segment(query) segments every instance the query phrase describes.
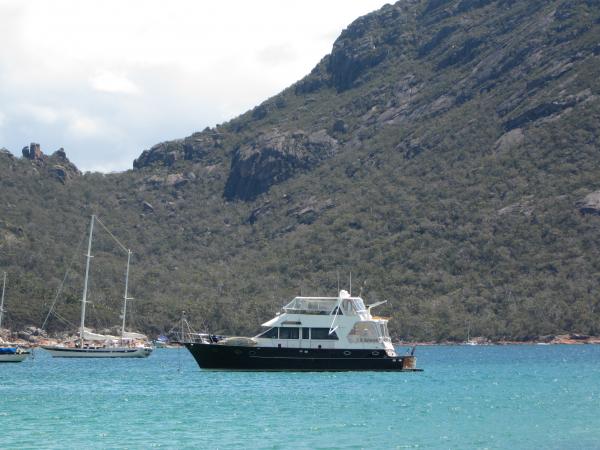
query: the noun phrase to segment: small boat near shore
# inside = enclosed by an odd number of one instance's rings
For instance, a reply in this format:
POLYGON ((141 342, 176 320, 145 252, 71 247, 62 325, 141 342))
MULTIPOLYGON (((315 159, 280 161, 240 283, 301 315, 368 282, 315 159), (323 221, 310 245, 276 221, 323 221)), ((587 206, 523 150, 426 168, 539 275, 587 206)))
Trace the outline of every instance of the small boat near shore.
POLYGON ((0 344, 0 362, 21 362, 30 357, 31 351, 23 348, 19 346, 13 346, 8 343, 6 347, 4 344, 0 344))
POLYGON ((146 344, 147 337, 139 333, 125 331, 127 308, 127 302, 132 299, 128 297, 129 266, 132 252, 126 248, 109 232, 111 236, 127 254, 127 265, 125 281, 125 291, 123 301, 121 336, 113 336, 96 333, 85 327, 86 311, 89 273, 92 247, 92 240, 95 220, 107 228, 92 214, 90 226, 84 285, 81 306, 81 315, 78 339, 72 339, 61 344, 40 346, 53 357, 74 358, 144 358, 149 356, 153 350, 151 346, 146 344))
MULTIPOLYGON (((30 351, 17 345, 3 342, 1 337, 0 340, 0 362, 21 362, 28 358, 31 353, 30 351)), ((3 274, 3 280, 2 293, 0 303, 0 331, 2 328, 2 324, 4 309, 4 305, 6 282, 7 275, 5 271, 3 274)))
POLYGON ((396 353, 387 329, 388 319, 371 315, 371 309, 383 303, 379 302, 365 307, 362 297, 354 297, 342 289, 337 297, 296 297, 284 307, 282 312, 261 325, 266 329, 255 337, 227 337, 204 334, 186 335, 183 343, 195 359, 201 369, 275 371, 397 371, 414 372, 423 370, 416 368, 416 358, 414 354, 400 355, 396 353))

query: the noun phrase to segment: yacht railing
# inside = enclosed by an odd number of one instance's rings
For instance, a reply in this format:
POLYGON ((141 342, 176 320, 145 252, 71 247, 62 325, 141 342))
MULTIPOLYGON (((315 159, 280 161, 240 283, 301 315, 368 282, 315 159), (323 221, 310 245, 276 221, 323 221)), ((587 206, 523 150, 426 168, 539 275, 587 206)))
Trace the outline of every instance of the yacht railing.
POLYGON ((206 343, 204 344, 212 343, 216 343, 226 338, 226 336, 210 334, 211 333, 184 333, 182 338, 180 338, 180 344, 187 343, 206 343))

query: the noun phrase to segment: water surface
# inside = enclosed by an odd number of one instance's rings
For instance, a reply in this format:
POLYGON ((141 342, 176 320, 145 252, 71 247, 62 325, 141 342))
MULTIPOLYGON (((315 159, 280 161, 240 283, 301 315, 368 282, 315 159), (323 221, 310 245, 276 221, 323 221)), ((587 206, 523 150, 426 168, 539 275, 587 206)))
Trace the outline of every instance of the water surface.
POLYGON ((319 449, 347 448, 534 449, 600 449, 600 346, 422 347, 417 349, 418 365, 426 370, 421 373, 280 373, 200 371, 186 350, 159 349, 147 359, 119 360, 53 359, 41 350, 35 351, 35 359, 18 364, 0 364, 0 448, 199 448, 218 449, 241 448, 280 449, 294 448, 319 449))

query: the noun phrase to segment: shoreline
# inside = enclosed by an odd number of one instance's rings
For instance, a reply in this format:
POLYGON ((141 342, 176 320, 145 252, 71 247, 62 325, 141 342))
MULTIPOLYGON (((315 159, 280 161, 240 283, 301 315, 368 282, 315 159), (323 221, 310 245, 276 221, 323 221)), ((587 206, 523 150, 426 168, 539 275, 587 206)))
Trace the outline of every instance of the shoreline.
POLYGON ((576 334, 565 334, 561 335, 540 337, 536 339, 524 340, 512 340, 508 339, 496 340, 491 340, 481 337, 477 337, 470 340, 461 342, 451 341, 419 341, 415 342, 407 341, 400 341, 393 345, 412 346, 491 346, 514 345, 596 345, 600 344, 600 336, 592 336, 576 334))
MULTIPOLYGON (((518 345, 596 345, 600 344, 600 336, 592 336, 572 334, 567 334, 563 335, 549 336, 530 340, 489 340, 485 338, 479 337, 474 338, 469 341, 458 342, 456 341, 406 341, 402 340, 393 342, 394 347, 405 346, 411 347, 418 346, 495 346, 518 345)), ((0 345, 13 344, 26 348, 32 349, 47 345, 57 345, 63 339, 40 337, 35 336, 35 341, 30 341, 19 338, 12 340, 2 342, 0 339, 0 345)), ((162 348, 180 348, 178 344, 169 343, 162 348)))

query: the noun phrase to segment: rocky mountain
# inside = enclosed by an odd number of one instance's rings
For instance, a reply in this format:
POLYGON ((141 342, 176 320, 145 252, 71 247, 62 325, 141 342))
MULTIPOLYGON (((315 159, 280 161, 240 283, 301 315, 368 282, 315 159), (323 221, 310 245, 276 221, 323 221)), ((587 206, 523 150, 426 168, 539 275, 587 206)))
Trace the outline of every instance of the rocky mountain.
MULTIPOLYGON (((559 333, 600 334, 598 241, 600 180, 599 150, 600 118, 600 4, 589 0, 533 2, 522 0, 402 0, 356 20, 346 28, 311 73, 287 89, 231 121, 178 140, 159 143, 135 159, 133 170, 118 174, 79 174, 60 151, 46 158, 33 143, 21 159, 0 152, 0 267, 6 267, 14 280, 12 323, 37 325, 52 299, 92 211, 137 253, 134 281, 140 326, 151 332, 168 329, 183 308, 196 320, 220 332, 252 332, 288 298, 299 292, 321 294, 335 292, 338 277, 349 273, 367 300, 390 299, 380 313, 395 316, 389 327, 395 335, 403 338, 464 340, 469 326, 472 335, 520 339, 559 333)), ((100 271, 110 282, 96 281, 100 296, 94 321, 107 326, 115 317, 108 305, 117 305, 121 273, 117 252, 102 240, 100 271)), ((76 321, 77 274, 66 287, 62 318, 76 321)))

